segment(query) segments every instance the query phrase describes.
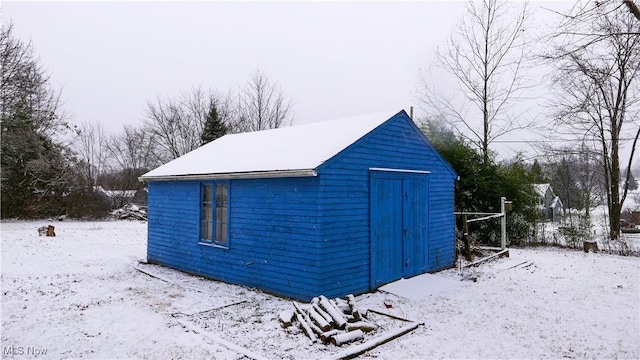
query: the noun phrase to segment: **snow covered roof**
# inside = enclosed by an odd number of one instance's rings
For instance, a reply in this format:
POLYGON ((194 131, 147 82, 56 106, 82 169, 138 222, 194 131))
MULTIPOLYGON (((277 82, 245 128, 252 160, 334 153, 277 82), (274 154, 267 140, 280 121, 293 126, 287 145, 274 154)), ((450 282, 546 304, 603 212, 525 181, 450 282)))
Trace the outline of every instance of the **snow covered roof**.
POLYGON ((99 192, 109 197, 119 197, 130 198, 134 197, 137 191, 138 190, 107 190, 105 189, 101 186, 95 186, 93 190, 99 192))
POLYGON ((184 155, 141 176, 142 181, 170 180, 175 178, 186 179, 237 177, 314 176, 316 168, 391 118, 399 113, 386 113, 355 117, 255 132, 226 135, 184 155))
MULTIPOLYGON (((545 197, 546 195, 547 190, 551 188, 551 184, 547 183, 540 183, 538 184, 533 184, 535 190, 537 194, 541 197, 545 197)), ((553 194, 553 190, 551 189, 551 190, 553 194)))

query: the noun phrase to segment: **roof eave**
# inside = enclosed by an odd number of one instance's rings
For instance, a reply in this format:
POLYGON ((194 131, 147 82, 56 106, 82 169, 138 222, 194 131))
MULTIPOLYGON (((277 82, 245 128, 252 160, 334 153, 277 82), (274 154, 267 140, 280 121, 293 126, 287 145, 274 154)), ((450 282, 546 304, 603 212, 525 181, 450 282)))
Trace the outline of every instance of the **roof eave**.
POLYGON ((317 176, 317 169, 299 169, 297 170, 280 170, 264 171, 242 172, 227 173, 207 174, 175 175, 147 176, 142 176, 137 179, 141 182, 164 181, 189 181, 212 180, 246 179, 267 178, 301 177, 310 177, 317 176))

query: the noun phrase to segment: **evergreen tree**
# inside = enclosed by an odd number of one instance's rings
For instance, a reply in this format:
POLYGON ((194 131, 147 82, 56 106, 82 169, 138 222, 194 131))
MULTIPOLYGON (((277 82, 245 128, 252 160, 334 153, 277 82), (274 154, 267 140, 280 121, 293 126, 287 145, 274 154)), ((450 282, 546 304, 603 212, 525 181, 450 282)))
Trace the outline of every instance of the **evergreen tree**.
POLYGON ((543 172, 542 166, 540 164, 537 159, 533 159, 535 160, 531 166, 530 171, 531 175, 533 178, 534 183, 540 184, 541 183, 547 183, 548 181, 545 176, 543 172))
POLYGON ((578 186, 578 182, 576 178, 577 172, 576 166, 577 160, 572 157, 568 158, 564 156, 559 163, 554 165, 554 172, 552 176, 551 185, 555 193, 555 195, 560 197, 563 203, 564 209, 581 209, 582 207, 580 199, 581 192, 578 186))
MULTIPOLYGON (((455 211, 468 212, 500 212, 500 198, 504 196, 513 203, 513 212, 507 218, 511 243, 517 243, 526 238, 530 232, 530 226, 535 220, 535 192, 532 185, 533 175, 528 170, 520 156, 507 163, 496 164, 491 157, 488 163, 484 162, 483 155, 467 143, 461 136, 457 136, 445 123, 437 121, 429 121, 422 124, 422 130, 438 151, 456 171, 460 178, 455 184, 455 211), (516 218, 523 221, 514 222, 516 218)), ((474 233, 485 243, 491 243, 499 240, 499 235, 495 230, 495 223, 489 222, 475 223, 474 233)))
POLYGON ((1 148, 0 157, 2 172, 0 187, 2 207, 1 216, 29 218, 63 214, 65 210, 64 195, 68 193, 70 176, 68 148, 55 141, 55 135, 69 127, 59 112, 59 94, 50 87, 49 79, 37 60, 30 45, 22 42, 12 36, 12 25, 6 25, 0 32, 0 98, 1 148))
POLYGON ((208 114, 206 120, 205 126, 202 133, 201 137, 202 145, 206 144, 223 136, 228 133, 229 128, 220 118, 217 109, 216 105, 212 103, 208 114))
POLYGON ((456 171, 461 178, 455 182, 455 211, 500 212, 500 197, 505 196, 509 200, 513 201, 514 211, 528 211, 534 204, 533 176, 526 169, 523 160, 517 157, 508 163, 496 164, 492 159, 485 164, 482 154, 465 141, 464 137, 458 136, 442 122, 434 121, 428 121, 422 125, 422 130, 438 151, 456 171))

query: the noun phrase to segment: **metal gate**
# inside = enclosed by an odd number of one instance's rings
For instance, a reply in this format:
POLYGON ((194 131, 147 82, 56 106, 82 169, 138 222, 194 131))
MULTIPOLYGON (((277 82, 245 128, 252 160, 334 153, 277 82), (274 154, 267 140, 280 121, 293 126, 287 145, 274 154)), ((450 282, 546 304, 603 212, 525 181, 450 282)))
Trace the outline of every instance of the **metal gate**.
POLYGON ((429 181, 428 172, 418 171, 379 169, 371 169, 370 195, 371 217, 371 268, 370 285, 372 289, 376 288, 386 283, 420 274, 426 271, 428 267, 429 181))

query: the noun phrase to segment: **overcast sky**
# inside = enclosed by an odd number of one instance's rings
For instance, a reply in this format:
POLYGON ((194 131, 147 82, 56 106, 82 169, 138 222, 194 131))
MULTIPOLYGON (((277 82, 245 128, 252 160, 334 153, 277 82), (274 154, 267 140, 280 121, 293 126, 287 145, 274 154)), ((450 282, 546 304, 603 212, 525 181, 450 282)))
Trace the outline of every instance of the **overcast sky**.
MULTIPOLYGON (((263 71, 270 80, 279 83, 285 93, 294 103, 295 125, 356 115, 404 109, 418 105, 414 94, 420 78, 420 69, 427 67, 437 46, 442 45, 464 13, 464 1, 367 2, 191 2, 32 2, 2 1, 2 22, 13 21, 15 35, 26 41, 31 41, 36 54, 52 76, 53 86, 61 87, 66 109, 75 123, 101 122, 109 132, 118 132, 124 124, 138 124, 143 117, 146 101, 157 96, 176 97, 180 92, 196 86, 211 88, 224 93, 242 86, 256 69, 263 71)), ((537 10, 535 14, 538 22, 553 17, 551 13, 537 10)), ((545 2, 546 7, 556 5, 545 2)))

